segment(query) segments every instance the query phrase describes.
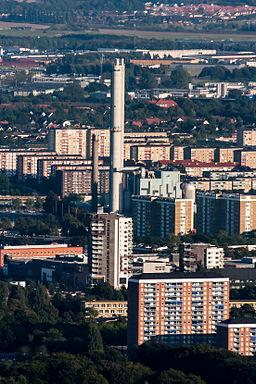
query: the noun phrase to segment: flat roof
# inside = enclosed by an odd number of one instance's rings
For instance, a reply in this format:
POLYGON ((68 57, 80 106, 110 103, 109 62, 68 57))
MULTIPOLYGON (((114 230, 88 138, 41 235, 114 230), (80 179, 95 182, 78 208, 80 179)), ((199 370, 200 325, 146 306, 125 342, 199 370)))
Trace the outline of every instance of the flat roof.
POLYGON ((164 273, 142 273, 142 274, 131 277, 130 280, 151 280, 149 279, 156 280, 154 279, 161 280, 165 280, 192 279, 207 279, 212 278, 219 279, 223 280, 223 278, 227 280, 229 279, 217 273, 213 272, 194 272, 190 273, 178 272, 166 273, 162 272, 164 273))
POLYGON ((225 320, 218 324, 217 324, 218 326, 225 325, 230 325, 235 324, 233 325, 248 324, 255 324, 256 326, 256 318, 249 318, 245 317, 241 318, 241 317, 239 318, 232 318, 225 320))
POLYGON ((49 249, 54 248, 65 248, 69 247, 69 245, 65 243, 63 244, 49 244, 43 245, 45 244, 37 245, 28 245, 10 246, 5 246, 1 249, 6 250, 15 250, 22 249, 20 250, 33 249, 38 249, 45 248, 49 249))

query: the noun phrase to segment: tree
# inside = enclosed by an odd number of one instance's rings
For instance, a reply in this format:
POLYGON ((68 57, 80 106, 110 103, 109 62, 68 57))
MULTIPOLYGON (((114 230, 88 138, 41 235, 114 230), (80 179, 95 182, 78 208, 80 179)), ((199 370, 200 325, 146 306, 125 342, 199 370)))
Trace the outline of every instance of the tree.
POLYGON ((58 205, 59 199, 57 195, 52 191, 51 191, 47 194, 46 198, 45 203, 44 201, 43 207, 45 211, 50 213, 57 214, 58 209, 58 205))
POLYGON ((36 313, 41 321, 45 321, 54 322, 57 320, 58 312, 56 308, 51 304, 51 301, 46 289, 41 283, 38 283, 36 289, 37 290, 32 290, 29 296, 30 302, 30 304, 32 308, 36 313))
POLYGON ((170 76, 169 80, 168 80, 163 84, 171 88, 187 88, 189 83, 191 82, 191 77, 187 71, 182 68, 178 68, 174 70, 173 70, 170 76))
POLYGON ((21 210, 22 206, 22 203, 20 199, 18 198, 17 198, 13 200, 12 203, 12 208, 16 211, 17 211, 21 210))
POLYGON ((88 341, 87 348, 88 352, 103 351, 103 347, 101 333, 100 335, 99 327, 94 322, 90 321, 88 325, 88 333, 87 338, 88 336, 88 341))
POLYGON ((0 227, 5 230, 11 229, 13 226, 11 220, 7 217, 3 217, 0 222, 0 227))
POLYGON ((26 208, 29 210, 34 207, 34 201, 31 199, 27 199, 26 203, 25 204, 26 208))
POLYGON ((248 304, 245 304, 240 307, 241 308, 232 307, 230 311, 230 317, 238 318, 245 317, 255 318, 256 316, 256 312, 252 306, 248 304))
POLYGON ((2 195, 6 195, 10 193, 10 182, 8 176, 7 176, 3 173, 1 173, 0 176, 0 194, 2 195))
POLYGON ((37 209, 41 209, 43 206, 43 202, 42 197, 41 199, 38 195, 36 198, 35 204, 35 208, 37 209))
POLYGON ((154 75, 149 71, 144 71, 141 76, 140 79, 139 85, 141 89, 150 89, 157 88, 158 84, 156 79, 154 75))

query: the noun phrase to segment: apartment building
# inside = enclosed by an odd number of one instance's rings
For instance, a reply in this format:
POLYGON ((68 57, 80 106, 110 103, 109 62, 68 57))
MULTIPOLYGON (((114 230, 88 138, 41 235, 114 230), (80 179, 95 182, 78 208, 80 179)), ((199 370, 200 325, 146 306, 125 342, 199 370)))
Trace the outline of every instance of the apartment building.
POLYGON ((167 132, 162 132, 141 131, 137 132, 125 132, 124 137, 124 160, 128 160, 132 159, 131 156, 131 147, 136 146, 154 145, 158 146, 171 144, 170 143, 170 142, 167 132))
POLYGON ((53 151, 60 155, 80 155, 84 158, 88 157, 87 156, 86 148, 87 130, 86 128, 79 128, 68 126, 66 127, 50 127, 48 135, 48 145, 49 151, 53 151))
POLYGON ((236 150, 234 154, 234 160, 244 167, 248 167, 252 169, 256 169, 256 150, 236 150))
POLYGON ((91 165, 91 160, 88 160, 82 159, 82 157, 78 155, 59 155, 55 157, 55 156, 50 159, 39 159, 37 163, 37 179, 39 182, 44 178, 48 178, 52 173, 52 166, 57 165, 91 165))
POLYGON ((97 317, 104 318, 113 318, 121 316, 127 317, 127 313, 128 303, 127 301, 117 301, 105 300, 97 301, 99 300, 95 301, 82 301, 81 304, 83 308, 88 309, 86 308, 91 308, 97 311, 97 317))
POLYGON ((119 288, 123 285, 127 287, 128 279, 131 275, 132 265, 131 267, 132 247, 132 232, 133 230, 132 219, 112 212, 113 213, 100 213, 91 215, 89 227, 89 236, 88 253, 90 269, 92 277, 101 276, 115 288, 119 288))
POLYGON ((199 232, 214 233, 224 229, 228 234, 240 234, 245 232, 249 232, 256 229, 256 196, 254 195, 230 194, 198 193, 196 198, 197 204, 197 208, 196 227, 199 232))
POLYGON ((150 161, 155 162, 163 160, 170 160, 170 150, 171 146, 169 145, 164 144, 164 145, 140 145, 131 146, 130 151, 130 158, 136 161, 150 161))
POLYGON ((242 128, 237 130, 237 145, 242 147, 249 146, 256 146, 256 129, 252 128, 242 128))
MULTIPOLYGON (((68 196, 71 194, 76 194, 86 196, 91 196, 92 192, 92 165, 88 166, 55 166, 52 172, 56 174, 57 189, 58 193, 61 197, 68 196)), ((101 196, 107 195, 109 193, 110 183, 110 170, 109 166, 99 166, 98 194, 101 196)))
POLYGON ((228 162, 233 162, 235 161, 234 156, 235 151, 240 150, 242 150, 242 148, 236 147, 229 147, 225 148, 216 148, 215 153, 215 162, 227 163, 228 162))
POLYGON ((184 159, 186 160, 199 161, 197 162, 209 163, 214 162, 215 150, 217 149, 213 148, 198 148, 186 147, 184 150, 184 159))
POLYGON ((108 128, 89 128, 87 129, 86 150, 86 154, 87 158, 92 158, 92 144, 93 136, 96 136, 96 138, 98 142, 98 156, 101 157, 109 157, 110 155, 110 129, 108 128))
POLYGON ((165 238, 168 234, 173 233, 177 235, 180 234, 186 234, 193 230, 194 226, 194 204, 192 199, 178 199, 142 196, 133 196, 132 201, 132 214, 134 225, 134 236, 138 237, 143 236, 155 236, 165 238))
POLYGON ((174 145, 171 147, 170 158, 173 160, 184 160, 184 151, 186 147, 187 146, 178 146, 174 145))
POLYGON ((211 244, 203 243, 182 243, 180 246, 180 254, 179 267, 182 272, 196 272, 199 265, 207 269, 218 268, 224 268, 224 249, 221 247, 217 247, 211 244))
POLYGON ((133 139, 125 139, 124 146, 124 160, 132 160, 131 153, 131 148, 135 146, 155 146, 159 147, 165 145, 169 145, 170 143, 169 139, 168 137, 158 138, 149 138, 145 137, 143 140, 143 138, 133 139))
POLYGON ((188 273, 169 273, 142 274, 138 276, 134 276, 129 280, 128 295, 128 335, 127 340, 129 349, 135 345, 140 345, 146 341, 153 340, 161 341, 175 345, 185 344, 208 343, 214 344, 216 336, 217 326, 218 322, 228 319, 229 315, 229 279, 218 275, 212 272, 189 274, 188 273))
POLYGON ((59 244, 53 243, 49 245, 30 245, 8 246, 4 246, 0 248, 0 267, 2 268, 4 264, 4 258, 7 257, 13 259, 28 259, 41 258, 39 259, 52 257, 54 258, 57 255, 76 255, 83 254, 83 247, 75 246, 76 247, 71 247, 66 244, 59 244))
POLYGON ((30 179, 37 179, 38 171, 38 161, 41 160, 50 160, 54 158, 56 156, 51 153, 47 154, 35 153, 33 154, 29 153, 31 154, 23 155, 18 155, 17 160, 17 179, 22 182, 27 180, 30 179))
POLYGON ((204 176, 212 180, 226 180, 230 178, 255 178, 256 176, 256 171, 209 171, 211 172, 204 173, 204 176))
POLYGON ((49 156, 54 154, 54 153, 47 151, 39 151, 18 149, 16 150, 4 149, 0 149, 0 172, 4 172, 7 176, 12 177, 18 176, 17 175, 17 161, 19 156, 24 156, 28 155, 33 156, 49 156))
POLYGON ((255 355, 256 349, 256 319, 252 318, 233 318, 220 322, 222 323, 217 324, 217 329, 216 346, 219 348, 224 348, 226 349, 244 356, 251 356, 255 355))
POLYGON ((203 177, 207 172, 214 171, 230 171, 239 163, 212 163, 214 162, 209 163, 189 160, 169 160, 171 161, 162 160, 161 163, 163 165, 176 166, 183 167, 187 175, 193 177, 203 177))

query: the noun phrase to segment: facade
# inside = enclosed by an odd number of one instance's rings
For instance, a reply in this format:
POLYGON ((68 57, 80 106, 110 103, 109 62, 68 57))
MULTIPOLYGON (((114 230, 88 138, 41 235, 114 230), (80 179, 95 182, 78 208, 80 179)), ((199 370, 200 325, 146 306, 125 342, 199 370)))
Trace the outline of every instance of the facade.
POLYGON ((110 155, 110 129, 106 128, 107 129, 95 128, 88 128, 87 133, 87 137, 86 146, 87 146, 86 150, 86 154, 88 158, 92 158, 92 146, 93 136, 95 135, 96 139, 98 142, 98 156, 101 157, 109 157, 110 155))
POLYGON ((87 156, 86 149, 87 128, 79 128, 73 127, 67 126, 69 127, 62 127, 52 128, 54 127, 49 128, 48 141, 48 146, 49 150, 61 155, 80 155, 84 158, 88 157, 87 156))
MULTIPOLYGON (((38 171, 38 161, 41 160, 51 160, 55 158, 55 157, 56 156, 51 153, 47 154, 39 153, 33 153, 35 154, 19 155, 17 157, 17 177, 18 181, 22 181, 23 182, 29 179, 37 179, 38 171)), ((63 161, 65 160, 62 157, 63 161)))
POLYGON ((199 232, 214 233, 218 232, 220 230, 225 230, 229 235, 240 234, 245 232, 249 232, 256 229, 256 196, 254 195, 228 194, 198 193, 196 198, 197 202, 197 208, 196 227, 199 232))
POLYGON ((139 345, 149 340, 155 340, 162 341, 174 345, 185 344, 208 343, 214 344, 215 340, 217 323, 229 318, 229 279, 221 277, 214 273, 196 273, 192 274, 178 273, 156 273, 154 274, 144 274, 132 277, 129 281, 128 296, 128 349, 135 345, 139 345))
POLYGON ((103 300, 105 301, 92 301, 90 302, 84 301, 81 303, 82 305, 85 309, 90 308, 92 308, 98 312, 98 317, 107 318, 122 316, 127 317, 127 312, 128 302, 126 301, 109 301, 103 300))
POLYGON ((150 161, 155 162, 163 160, 170 160, 170 150, 171 146, 166 144, 156 145, 152 144, 152 145, 140 145, 131 146, 130 151, 130 157, 132 160, 139 161, 146 161, 146 160, 150 161))
POLYGON ((237 134, 237 145, 242 147, 249 146, 256 146, 256 130, 252 128, 241 128, 243 129, 238 129, 237 134))
POLYGON ((154 196, 174 198, 181 198, 180 179, 180 171, 153 171, 144 178, 142 176, 139 181, 139 195, 146 196, 154 196))
POLYGON ((224 268, 224 252, 223 248, 214 246, 214 245, 202 243, 182 243, 180 246, 180 261, 179 265, 181 271, 188 272, 196 272, 199 264, 203 267, 207 269, 218 268, 224 268))
POLYGON ((6 173, 5 174, 10 177, 14 177, 17 176, 18 161, 18 157, 20 156, 24 156, 28 155, 33 156, 50 156, 54 154, 52 152, 44 151, 25 150, 19 149, 15 150, 5 149, 0 149, 0 172, 6 173))
POLYGON ((185 160, 189 160, 201 162, 206 163, 210 163, 214 161, 215 152, 215 148, 198 148, 186 147, 184 150, 184 158, 185 160))
POLYGON ((88 253, 91 274, 93 279, 96 276, 103 276, 106 281, 116 288, 120 287, 123 285, 127 286, 129 278, 131 274, 132 240, 132 219, 112 212, 113 213, 100 213, 91 215, 89 230, 89 255, 88 253))
POLYGON ((131 159, 131 147, 133 146, 154 145, 165 145, 170 143, 170 141, 168 137, 167 132, 155 132, 141 131, 139 132, 125 132, 124 135, 124 160, 128 160, 131 159))
POLYGON ((248 318, 241 318, 231 319, 223 321, 217 325, 217 348, 224 348, 233 352, 237 352, 241 355, 248 356, 253 356, 256 351, 256 319, 248 318))
POLYGON ((234 156, 235 161, 239 163, 240 165, 244 167, 248 167, 252 169, 256 169, 256 150, 236 150, 234 156))
POLYGON ((0 267, 2 268, 4 264, 4 258, 7 257, 13 259, 20 259, 45 258, 54 257, 61 254, 66 255, 78 255, 83 254, 83 247, 75 246, 76 247, 71 247, 66 244, 58 244, 54 243, 49 245, 31 245, 9 246, 3 246, 0 250, 0 267))
POLYGON ((138 237, 151 236, 155 236, 163 238, 172 233, 177 234, 186 234, 193 230, 194 226, 194 205, 192 199, 182 199, 162 198, 143 196, 133 196, 132 201, 132 214, 134 225, 134 236, 138 237))
POLYGON ((184 149, 187 147, 183 146, 177 146, 175 145, 171 147, 171 151, 170 158, 173 160, 184 160, 184 149))
MULTIPOLYGON (((78 167, 74 166, 60 166, 56 167, 56 173, 58 193, 61 197, 68 196, 71 194, 76 194, 86 196, 91 196, 92 192, 92 165, 88 166, 82 166, 78 167)), ((110 170, 109 166, 99 166, 98 195, 103 196, 109 193, 110 187, 110 170)))
POLYGON ((51 158, 45 159, 39 159, 37 162, 37 179, 39 182, 44 178, 48 178, 52 173, 52 168, 53 166, 64 165, 91 165, 91 160, 85 160, 80 157, 82 156, 74 155, 65 155, 63 156, 59 155, 51 158))
POLYGON ((238 150, 243 148, 233 147, 228 147, 226 148, 216 148, 215 153, 215 161, 218 162, 223 163, 232 162, 236 161, 234 159, 234 152, 238 150))

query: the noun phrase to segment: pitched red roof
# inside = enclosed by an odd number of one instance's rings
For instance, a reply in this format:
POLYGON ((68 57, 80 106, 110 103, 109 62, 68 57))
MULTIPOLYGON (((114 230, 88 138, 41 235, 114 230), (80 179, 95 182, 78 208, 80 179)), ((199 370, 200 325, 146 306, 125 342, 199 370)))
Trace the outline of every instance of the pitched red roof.
POLYGON ((179 106, 177 104, 177 103, 172 100, 166 99, 159 99, 157 100, 151 100, 150 103, 154 104, 162 108, 170 108, 179 106))

